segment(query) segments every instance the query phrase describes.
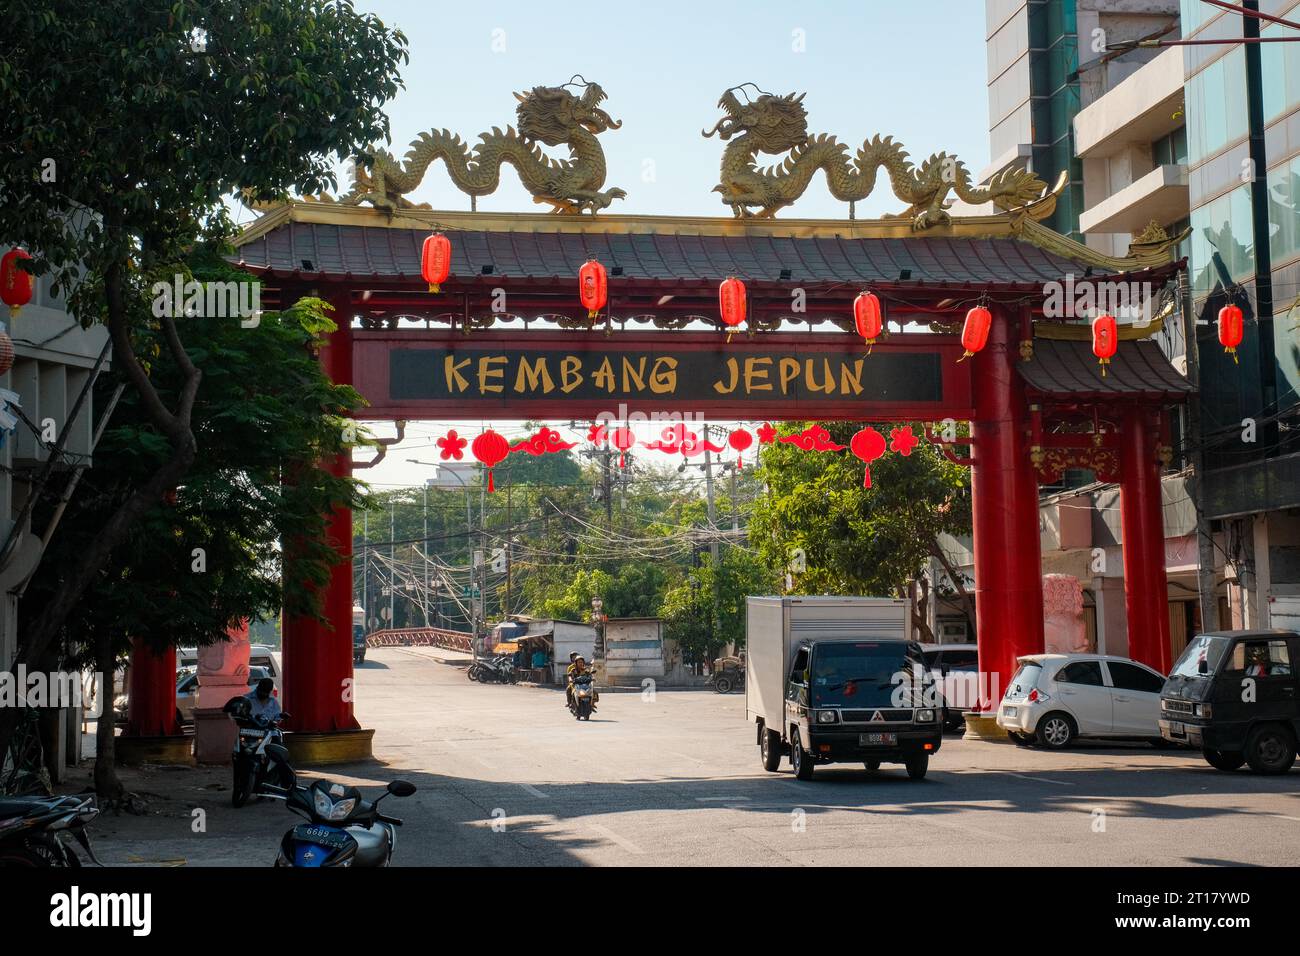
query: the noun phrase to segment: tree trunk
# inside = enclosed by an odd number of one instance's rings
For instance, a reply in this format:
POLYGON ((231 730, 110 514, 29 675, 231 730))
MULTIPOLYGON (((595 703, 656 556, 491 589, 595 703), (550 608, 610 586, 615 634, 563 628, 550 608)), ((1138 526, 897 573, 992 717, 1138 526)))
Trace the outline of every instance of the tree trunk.
POLYGON ((116 772, 115 761, 115 724, 113 679, 116 663, 111 637, 103 634, 96 637, 95 648, 96 669, 104 676, 106 692, 96 730, 96 759, 94 771, 94 782, 95 792, 101 801, 117 801, 123 796, 124 788, 116 772))

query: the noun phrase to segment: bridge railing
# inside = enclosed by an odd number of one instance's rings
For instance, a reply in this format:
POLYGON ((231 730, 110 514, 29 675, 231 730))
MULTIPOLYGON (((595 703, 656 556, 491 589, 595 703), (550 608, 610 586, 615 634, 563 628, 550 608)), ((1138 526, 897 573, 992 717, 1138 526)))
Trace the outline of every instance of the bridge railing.
POLYGON ((472 633, 436 628, 401 628, 399 629, 384 629, 372 632, 366 638, 367 647, 416 646, 433 646, 468 653, 472 652, 472 633))

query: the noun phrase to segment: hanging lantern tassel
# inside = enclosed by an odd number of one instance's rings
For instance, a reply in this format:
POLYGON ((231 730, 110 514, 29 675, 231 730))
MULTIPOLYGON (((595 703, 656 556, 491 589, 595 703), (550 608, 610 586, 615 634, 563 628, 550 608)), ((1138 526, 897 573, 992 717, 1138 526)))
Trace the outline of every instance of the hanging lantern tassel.
POLYGON ((619 469, 626 469, 625 455, 627 450, 631 449, 635 443, 635 436, 631 429, 626 427, 621 427, 610 432, 610 442, 620 451, 619 462, 619 469))
POLYGON ((474 439, 471 445, 471 451, 475 458, 487 468, 488 474, 488 492, 494 492, 494 479, 493 470, 495 466, 506 459, 510 452, 509 442, 499 433, 489 428, 474 439))
POLYGON ((728 439, 729 445, 738 453, 737 466, 737 471, 743 470, 743 454, 745 450, 749 448, 753 441, 753 436, 746 429, 736 429, 729 434, 728 439))
POLYGON ((439 294, 441 285, 448 277, 450 272, 451 252, 450 240, 440 232, 428 236, 424 241, 421 260, 422 276, 428 284, 429 293, 439 294))
POLYGON ((872 293, 864 291, 858 294, 853 303, 854 322, 857 333, 862 336, 868 347, 867 354, 871 354, 872 349, 883 328, 881 308, 878 297, 872 293))
POLYGON ((746 319, 747 299, 746 288, 743 282, 735 276, 730 276, 719 285, 719 302, 721 318, 728 328, 726 341, 729 345, 736 328, 746 319))
POLYGON ((1092 324, 1093 340, 1093 350, 1099 361, 1102 377, 1106 377, 1106 368, 1117 349, 1117 335, 1118 331, 1116 318, 1108 314, 1104 314, 1094 319, 1092 324))
POLYGON ((597 318, 607 302, 608 290, 607 272, 601 263, 592 257, 579 269, 580 302, 587 308, 589 321, 593 321, 597 318))
POLYGON ((10 319, 16 319, 22 307, 30 302, 33 294, 33 275, 17 267, 20 260, 31 260, 31 256, 23 249, 15 247, 7 252, 0 260, 0 300, 10 307, 10 319))
POLYGON ((1220 309, 1218 315, 1218 334, 1219 340, 1226 353, 1231 355, 1235 364, 1239 364, 1237 350, 1243 339, 1244 333, 1244 318, 1242 309, 1234 304, 1229 304, 1220 309))
POLYGON ((864 474, 863 488, 871 488, 871 482, 870 463, 884 455, 886 448, 886 442, 884 436, 878 431, 871 427, 866 427, 853 435, 850 441, 850 449, 853 454, 864 462, 866 466, 864 474))
POLYGON ((990 310, 981 304, 968 311, 963 327, 961 338, 961 343, 965 350, 963 355, 958 361, 963 361, 983 349, 986 344, 991 326, 992 316, 990 310))

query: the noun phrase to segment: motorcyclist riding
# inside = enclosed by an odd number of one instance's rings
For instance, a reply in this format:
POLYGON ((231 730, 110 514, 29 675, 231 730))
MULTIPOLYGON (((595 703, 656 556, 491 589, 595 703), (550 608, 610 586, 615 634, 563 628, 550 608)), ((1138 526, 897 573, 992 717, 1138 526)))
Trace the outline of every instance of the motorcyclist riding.
POLYGON ((274 684, 272 678, 261 678, 254 689, 245 695, 251 702, 251 708, 250 717, 260 723, 269 723, 278 720, 281 716, 281 709, 277 699, 273 696, 274 684))
MULTIPOLYGON (((567 679, 566 686, 566 702, 571 709, 574 703, 573 692, 575 678, 589 671, 585 660, 581 655, 571 654, 571 662, 566 672, 567 679)), ((599 699, 599 693, 593 691, 591 711, 596 711, 596 705, 599 699)))

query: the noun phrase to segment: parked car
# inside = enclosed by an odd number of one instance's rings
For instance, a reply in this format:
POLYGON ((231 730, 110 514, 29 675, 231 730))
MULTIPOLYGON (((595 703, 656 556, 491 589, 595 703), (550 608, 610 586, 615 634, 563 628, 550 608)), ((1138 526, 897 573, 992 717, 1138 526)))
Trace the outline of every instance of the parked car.
POLYGON ((1288 630, 1212 632, 1195 637, 1180 656, 1163 688, 1159 726, 1163 739, 1200 748, 1207 762, 1218 770, 1234 771, 1246 763, 1255 773, 1276 774, 1286 773, 1295 762, 1300 721, 1300 692, 1295 663, 1300 653, 1300 635, 1288 630))
MULTIPOLYGON (((193 723, 195 702, 198 689, 198 675, 196 670, 183 676, 177 681, 176 693, 177 721, 183 724, 193 723)), ((263 678, 274 677, 267 668, 259 666, 250 666, 247 684, 250 690, 263 678)), ((273 694, 278 696, 278 682, 273 694)))
POLYGON ((977 648, 975 644, 921 644, 923 659, 934 677, 943 699, 943 725, 946 730, 957 730, 964 727, 963 711, 973 709, 978 702, 979 681, 977 648))
POLYGON ((1165 747, 1159 726, 1160 698, 1166 679, 1150 667, 1124 657, 1089 654, 1037 654, 1018 658, 1018 666, 1000 704, 996 721, 1018 743, 1026 745, 1035 743, 1050 749, 1066 748, 1077 738, 1144 739, 1165 747))

